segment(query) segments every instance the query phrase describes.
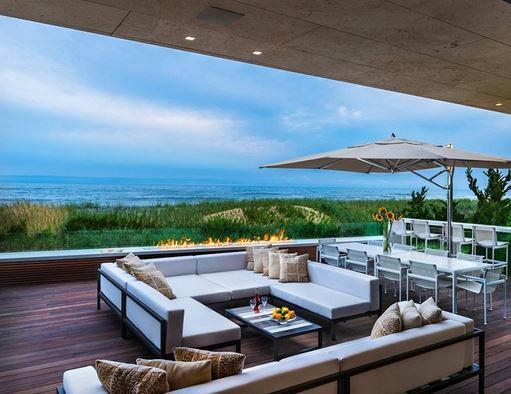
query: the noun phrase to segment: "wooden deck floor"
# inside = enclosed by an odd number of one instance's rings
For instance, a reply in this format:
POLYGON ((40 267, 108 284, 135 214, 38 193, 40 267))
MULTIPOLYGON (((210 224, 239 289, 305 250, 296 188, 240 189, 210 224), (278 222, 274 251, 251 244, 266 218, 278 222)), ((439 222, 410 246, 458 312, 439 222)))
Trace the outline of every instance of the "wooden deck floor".
MULTIPOLYGON (((100 312, 96 310, 95 301, 96 281, 5 287, 0 289, 0 393, 53 393, 65 370, 92 364, 98 357, 133 363, 136 357, 151 357, 150 353, 138 339, 132 336, 127 339, 120 338, 119 322, 105 305, 100 312)), ((502 319, 502 300, 499 294, 495 299, 493 312, 489 312, 489 323, 487 327, 487 370, 486 377, 488 393, 511 392, 511 322, 502 319)), ((247 356, 247 367, 271 361, 272 353, 270 342, 250 331, 243 331, 242 350, 247 356)), ((362 318, 338 325, 337 332, 338 341, 341 342, 369 334, 375 318, 362 318)), ((460 306, 461 313, 474 318, 478 327, 482 327, 482 308, 478 303, 476 311, 464 311, 463 301, 460 306)), ((315 336, 294 338, 288 347, 313 345, 315 336)), ((459 393, 476 392, 476 384, 471 381, 448 391, 459 393)), ((392 294, 386 294, 384 301, 385 307, 395 301, 392 294)), ((449 299, 444 295, 445 302, 441 306, 449 310, 449 299)), ((330 344, 329 336, 325 334, 325 345, 330 344)))

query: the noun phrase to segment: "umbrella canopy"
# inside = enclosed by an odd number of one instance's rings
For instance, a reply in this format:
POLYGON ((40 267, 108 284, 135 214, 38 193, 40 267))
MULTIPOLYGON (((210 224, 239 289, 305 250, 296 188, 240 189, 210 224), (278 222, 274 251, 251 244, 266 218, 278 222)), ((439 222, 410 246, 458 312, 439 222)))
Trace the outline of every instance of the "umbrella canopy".
POLYGON ((511 162, 505 159, 457 149, 447 146, 443 146, 392 137, 388 139, 361 145, 357 145, 343 149, 306 156, 262 166, 262 168, 285 168, 308 169, 319 169, 369 173, 375 172, 382 173, 388 172, 392 173, 450 167, 501 168, 506 168, 510 166, 511 162))
POLYGON ((357 145, 343 149, 302 157, 262 166, 261 168, 315 169, 344 171, 364 173, 384 173, 411 172, 447 191, 447 241, 449 253, 453 253, 452 236, 453 176, 455 167, 494 168, 511 168, 511 160, 455 149, 450 145, 444 146, 397 138, 393 134, 391 138, 367 144, 357 145), (429 169, 439 169, 438 173, 429 178, 416 171, 429 169), (447 185, 442 185, 435 179, 443 173, 447 174, 447 185))

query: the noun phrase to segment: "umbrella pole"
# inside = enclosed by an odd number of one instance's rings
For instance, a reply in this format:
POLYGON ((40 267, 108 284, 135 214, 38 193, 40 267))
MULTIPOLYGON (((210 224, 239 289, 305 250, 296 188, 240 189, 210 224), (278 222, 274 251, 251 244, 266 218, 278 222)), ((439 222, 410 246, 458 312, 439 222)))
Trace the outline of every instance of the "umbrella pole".
POLYGON ((454 167, 447 167, 448 180, 447 187, 447 241, 448 253, 450 257, 454 257, 453 255, 452 232, 453 210, 453 183, 454 167))

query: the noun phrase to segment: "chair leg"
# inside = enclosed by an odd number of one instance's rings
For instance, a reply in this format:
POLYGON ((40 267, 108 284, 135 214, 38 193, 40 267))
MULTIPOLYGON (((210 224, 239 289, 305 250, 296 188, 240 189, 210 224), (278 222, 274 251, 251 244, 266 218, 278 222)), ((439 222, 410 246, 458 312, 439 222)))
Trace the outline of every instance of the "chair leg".
POLYGON ((508 318, 507 317, 507 280, 505 280, 504 285, 504 319, 508 318))
POLYGON ((483 312, 484 320, 484 325, 487 325, 487 298, 486 285, 484 285, 483 294, 484 300, 483 298, 484 314, 483 312))
POLYGON ((407 300, 410 300, 409 295, 409 279, 407 276, 406 281, 406 294, 407 300))
POLYGON ((492 297, 493 299, 492 294, 491 292, 489 295, 490 301, 490 305, 489 310, 491 311, 493 310, 492 297))
POLYGON ((387 294, 387 284, 384 278, 384 294, 387 294))
POLYGON ((394 297, 398 296, 397 295, 396 282, 394 281, 392 281, 394 290, 394 297))

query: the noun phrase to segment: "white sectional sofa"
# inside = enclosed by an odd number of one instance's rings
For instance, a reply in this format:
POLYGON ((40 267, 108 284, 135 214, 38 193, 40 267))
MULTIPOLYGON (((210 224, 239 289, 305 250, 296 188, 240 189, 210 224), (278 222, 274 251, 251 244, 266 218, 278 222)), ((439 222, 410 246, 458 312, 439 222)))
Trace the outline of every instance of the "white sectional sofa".
MULTIPOLYGON (((444 313, 444 320, 439 323, 408 330, 376 339, 366 337, 287 358, 277 362, 273 362, 246 369, 241 374, 178 390, 173 392, 177 394, 227 394, 242 393, 246 394, 285 393, 342 393, 379 394, 429 391, 433 391, 478 375, 480 392, 484 389, 484 365, 474 364, 474 338, 479 338, 479 359, 484 361, 484 332, 474 329, 472 320, 448 313, 444 313)), ((102 394, 106 393, 99 381, 93 367, 85 367, 65 372, 60 393, 70 394, 102 394)))
POLYGON ((253 297, 256 291, 261 295, 269 295, 289 305, 306 311, 332 324, 332 335, 335 339, 335 325, 338 321, 380 312, 380 298, 378 278, 313 262, 308 263, 310 283, 281 283, 277 280, 246 270, 246 251, 193 256, 146 259, 145 263, 153 263, 165 276, 177 299, 171 301, 149 286, 135 279, 113 263, 103 263, 98 272, 98 309, 102 298, 122 320, 122 336, 126 335, 126 326, 138 335, 153 352, 163 357, 171 353, 173 346, 184 346, 214 348, 235 344, 239 350, 241 334, 240 328, 228 319, 203 305, 235 302, 253 297))

